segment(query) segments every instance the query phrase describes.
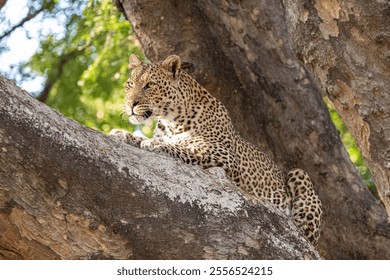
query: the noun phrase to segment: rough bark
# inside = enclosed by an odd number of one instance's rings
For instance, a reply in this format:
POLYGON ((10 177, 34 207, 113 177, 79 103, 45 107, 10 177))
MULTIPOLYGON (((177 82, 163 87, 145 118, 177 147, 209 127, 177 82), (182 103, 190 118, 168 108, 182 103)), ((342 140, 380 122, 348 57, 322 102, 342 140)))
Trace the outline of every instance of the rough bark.
POLYGON ((66 118, 52 109, 34 99, 0 75, 0 258, 13 259, 126 259, 289 259, 320 258, 314 248, 305 241, 291 221, 279 215, 271 209, 243 198, 242 194, 227 180, 222 169, 203 170, 199 167, 186 165, 177 160, 134 148, 66 118))
POLYGON ((381 199, 390 215, 390 70, 390 6, 388 1, 336 0, 319 0, 314 2, 310 1, 296 0, 298 1, 285 1, 290 37, 295 51, 308 67, 324 93, 328 96, 345 123, 355 137, 358 145, 374 177, 381 199))
POLYGON ((256 0, 238 1, 231 0, 221 1, 187 0, 189 1, 123 0, 123 7, 149 59, 153 61, 163 59, 170 54, 179 54, 186 63, 191 74, 213 94, 223 102, 229 110, 235 126, 242 136, 261 148, 275 159, 277 163, 287 171, 294 167, 300 167, 308 171, 323 202, 325 214, 322 235, 318 247, 320 254, 326 258, 390 258, 390 230, 385 209, 373 197, 364 186, 360 177, 350 160, 331 121, 326 107, 323 102, 321 92, 301 61, 297 57, 289 41, 290 36, 303 36, 298 32, 292 34, 287 25, 295 10, 287 11, 288 5, 281 1, 260 1, 256 0))

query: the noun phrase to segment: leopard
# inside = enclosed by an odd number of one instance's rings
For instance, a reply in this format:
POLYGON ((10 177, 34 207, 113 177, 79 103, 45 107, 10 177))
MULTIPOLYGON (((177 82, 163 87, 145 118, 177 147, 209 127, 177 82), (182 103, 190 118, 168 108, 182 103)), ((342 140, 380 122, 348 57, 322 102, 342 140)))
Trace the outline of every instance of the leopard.
POLYGON ((246 194, 269 204, 280 211, 294 223, 308 242, 316 247, 320 234, 322 215, 322 203, 314 189, 313 184, 307 172, 301 169, 295 168, 286 175, 269 156, 262 152, 258 148, 241 137, 234 128, 226 107, 193 78, 183 69, 180 57, 176 55, 170 55, 164 61, 155 63, 143 63, 136 55, 132 54, 129 60, 131 75, 125 86, 124 112, 132 124, 139 125, 143 124, 152 118, 157 119, 156 129, 152 138, 136 136, 123 129, 114 129, 109 132, 110 135, 136 147, 153 152, 166 154, 179 159, 186 164, 199 165, 204 168, 220 167, 224 169, 228 178, 232 181, 246 194))

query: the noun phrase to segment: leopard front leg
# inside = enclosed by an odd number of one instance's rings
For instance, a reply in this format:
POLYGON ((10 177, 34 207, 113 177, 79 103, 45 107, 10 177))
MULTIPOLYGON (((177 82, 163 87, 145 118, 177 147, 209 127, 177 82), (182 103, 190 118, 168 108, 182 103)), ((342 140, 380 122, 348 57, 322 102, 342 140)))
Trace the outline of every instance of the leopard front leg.
POLYGON ((141 148, 147 150, 159 153, 163 153, 173 157, 178 158, 183 162, 187 164, 199 165, 206 169, 212 167, 222 167, 226 172, 227 176, 239 186, 239 177, 240 175, 236 167, 238 163, 236 158, 226 150, 216 144, 207 143, 199 141, 198 145, 186 145, 185 141, 179 144, 161 142, 155 139, 149 139, 141 142, 141 148), (218 148, 216 152, 214 152, 214 148, 218 148))
POLYGON ((131 133, 125 130, 119 129, 112 129, 109 133, 108 135, 115 138, 120 140, 135 147, 140 147, 141 143, 145 138, 133 136, 131 133))
POLYGON ((147 139, 142 141, 140 145, 141 149, 142 149, 158 153, 166 154, 172 157, 181 159, 184 163, 191 164, 201 164, 200 162, 203 155, 196 154, 195 152, 185 148, 184 146, 177 145, 161 142, 155 139, 147 139))

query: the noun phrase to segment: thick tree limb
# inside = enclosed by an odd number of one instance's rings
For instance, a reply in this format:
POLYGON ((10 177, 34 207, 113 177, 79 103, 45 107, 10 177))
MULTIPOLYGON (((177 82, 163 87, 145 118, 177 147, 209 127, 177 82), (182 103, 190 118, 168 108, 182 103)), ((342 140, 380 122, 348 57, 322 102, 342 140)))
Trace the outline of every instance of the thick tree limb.
POLYGON ((319 258, 318 253, 299 235, 291 222, 265 207, 245 200, 236 188, 229 183, 219 168, 206 171, 196 166, 185 165, 178 161, 134 148, 117 141, 68 119, 34 99, 4 78, 0 77, 0 254, 1 258, 24 259, 78 259, 82 258, 149 259, 290 259, 319 258))

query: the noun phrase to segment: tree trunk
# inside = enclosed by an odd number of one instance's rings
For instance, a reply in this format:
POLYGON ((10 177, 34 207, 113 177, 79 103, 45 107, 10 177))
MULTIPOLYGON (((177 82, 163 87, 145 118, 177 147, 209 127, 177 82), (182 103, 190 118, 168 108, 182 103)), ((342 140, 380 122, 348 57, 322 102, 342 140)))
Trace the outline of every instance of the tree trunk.
MULTIPOLYGON (((296 37, 299 42, 310 42, 311 38, 303 37, 311 31, 298 21, 297 4, 289 1, 264 1, 253 0, 239 1, 229 0, 223 1, 185 0, 181 1, 133 0, 122 0, 123 8, 149 59, 153 61, 163 59, 170 54, 178 54, 187 64, 189 72, 228 108, 236 128, 244 138, 249 140, 275 159, 278 164, 287 171, 295 167, 306 169, 314 181, 325 210, 322 234, 318 247, 320 254, 326 258, 390 258, 390 230, 385 209, 374 198, 364 186, 358 173, 348 157, 323 101, 320 90, 307 71, 304 64, 298 60, 290 43, 290 37, 296 37), (306 33, 301 33, 299 29, 286 28, 293 19, 303 28, 307 28, 306 33)), ((317 62, 324 62, 323 56, 310 53, 317 62)), ((382 138, 376 138, 375 143, 379 145, 382 138)), ((354 118, 350 122, 360 122, 354 118)), ((317 53, 323 50, 319 47, 317 53)), ((377 181, 383 179, 376 177, 377 181)))
POLYGON ((287 14, 287 24, 294 50, 307 65, 322 90, 329 98, 347 126, 355 137, 365 159, 374 177, 381 198, 390 216, 390 94, 390 12, 389 2, 380 3, 371 1, 355 0, 332 1, 324 0, 314 2, 299 0, 297 1, 285 1, 287 14))
POLYGON ((197 166, 186 165, 176 160, 132 147, 70 120, 36 100, 18 88, 10 81, 0 77, 0 258, 11 259, 217 259, 315 259, 320 257, 312 246, 307 243, 291 222, 271 209, 246 199, 226 178, 223 170, 219 168, 204 170, 197 166))

